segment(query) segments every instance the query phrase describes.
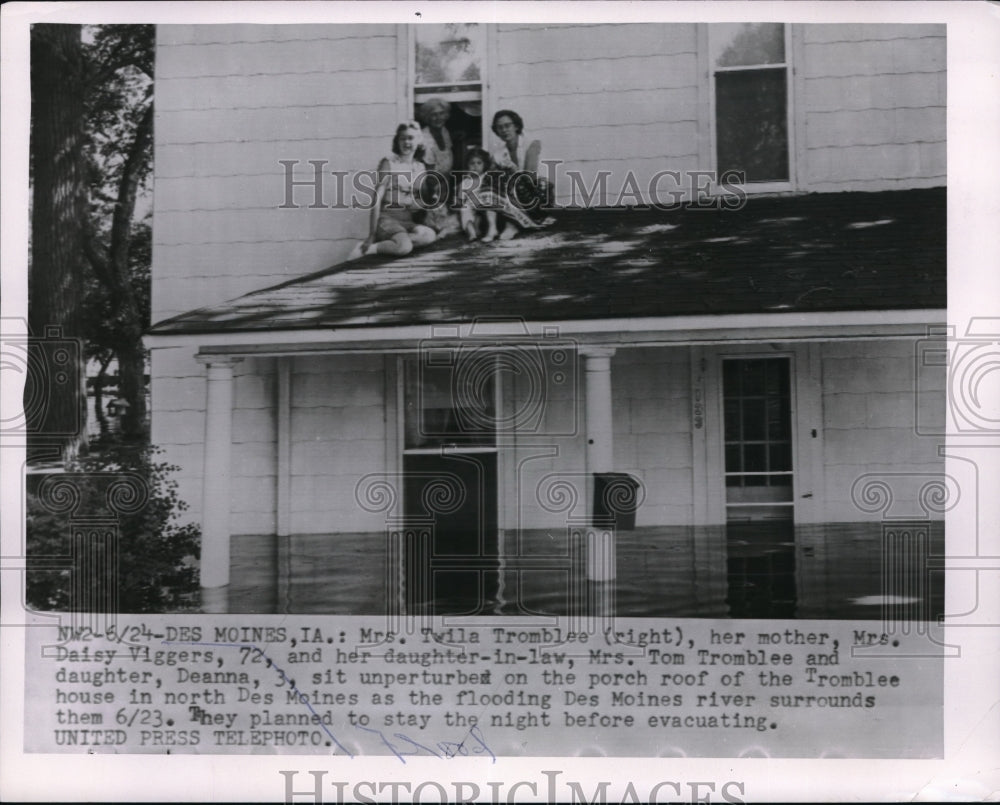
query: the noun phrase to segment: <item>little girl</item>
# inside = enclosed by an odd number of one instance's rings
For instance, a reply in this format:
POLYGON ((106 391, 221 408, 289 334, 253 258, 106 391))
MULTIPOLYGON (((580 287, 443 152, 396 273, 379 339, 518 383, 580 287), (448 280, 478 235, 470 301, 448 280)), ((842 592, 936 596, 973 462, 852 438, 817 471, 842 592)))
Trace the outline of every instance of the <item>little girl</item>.
POLYGON ((487 171, 490 164, 489 154, 483 149, 471 146, 466 153, 466 170, 459 186, 457 195, 460 211, 460 223, 470 242, 478 238, 481 227, 481 219, 485 219, 487 230, 482 240, 489 243, 497 238, 497 199, 492 191, 487 171))

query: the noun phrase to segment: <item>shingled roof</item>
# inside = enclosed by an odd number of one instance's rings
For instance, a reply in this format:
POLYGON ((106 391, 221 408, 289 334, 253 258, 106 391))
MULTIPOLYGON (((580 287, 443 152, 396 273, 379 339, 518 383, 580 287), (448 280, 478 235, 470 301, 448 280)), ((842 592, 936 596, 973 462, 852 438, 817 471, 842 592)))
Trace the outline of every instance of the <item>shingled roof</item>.
POLYGON ((599 209, 558 211, 552 227, 505 242, 468 244, 461 236, 446 238, 405 258, 366 257, 239 297, 235 300, 194 310, 156 324, 149 334, 196 334, 468 322, 500 314, 541 322, 613 318, 780 312, 826 312, 946 308, 946 194, 944 188, 887 192, 818 194, 795 197, 751 198, 741 210, 722 210, 684 206, 669 210, 599 209))

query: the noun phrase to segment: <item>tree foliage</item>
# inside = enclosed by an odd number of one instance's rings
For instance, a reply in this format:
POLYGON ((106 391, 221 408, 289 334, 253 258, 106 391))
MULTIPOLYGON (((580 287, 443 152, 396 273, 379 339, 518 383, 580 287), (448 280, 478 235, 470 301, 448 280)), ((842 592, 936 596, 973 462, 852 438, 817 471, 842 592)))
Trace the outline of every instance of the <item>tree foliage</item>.
MULTIPOLYGON (((114 590, 118 612, 140 613, 184 610, 196 606, 198 589, 197 562, 200 551, 200 530, 195 524, 178 524, 175 515, 187 507, 176 495, 176 484, 169 476, 176 468, 157 460, 157 448, 126 444, 112 447, 96 455, 75 459, 66 466, 67 474, 49 476, 40 489, 28 490, 27 501, 28 565, 26 599, 29 606, 39 610, 78 610, 80 603, 71 600, 73 588, 114 590), (53 558, 63 557, 70 564, 72 555, 71 534, 74 518, 115 520, 116 542, 113 548, 115 560, 91 561, 84 568, 93 576, 73 582, 73 567, 51 568, 53 558), (123 514, 109 511, 111 485, 126 477, 141 486, 140 505, 129 506, 123 514), (63 504, 70 496, 77 501, 74 510, 67 512, 64 505, 53 506, 53 501, 63 504), (46 494, 45 483, 61 484, 63 489, 46 494), (72 495, 64 494, 72 486, 72 495)), ((110 547, 92 542, 88 547, 92 558, 110 547)))
MULTIPOLYGON (((122 428, 126 439, 145 440, 145 355, 140 338, 149 323, 149 221, 134 221, 138 201, 148 189, 152 165, 153 78, 155 27, 146 25, 90 25, 39 24, 32 27, 32 249, 29 285, 29 318, 33 335, 43 336, 48 326, 59 325, 64 337, 82 340, 81 358, 95 358, 104 369, 116 358, 119 371, 119 393, 130 405, 122 428)), ((72 457, 85 442, 85 372, 80 365, 80 394, 55 394, 35 435, 62 434, 64 459, 72 457), (79 425, 76 438, 65 436, 75 422, 79 425)), ((36 361, 46 357, 36 352, 36 361)))
POLYGON ((153 78, 155 27, 139 25, 103 25, 86 29, 85 52, 90 69, 86 99, 90 204, 89 225, 85 250, 93 273, 86 298, 88 353, 104 365, 113 354, 119 365, 119 395, 130 404, 122 427, 125 438, 145 439, 145 352, 141 344, 142 332, 149 326, 149 221, 134 222, 137 200, 149 182, 152 165, 153 78))

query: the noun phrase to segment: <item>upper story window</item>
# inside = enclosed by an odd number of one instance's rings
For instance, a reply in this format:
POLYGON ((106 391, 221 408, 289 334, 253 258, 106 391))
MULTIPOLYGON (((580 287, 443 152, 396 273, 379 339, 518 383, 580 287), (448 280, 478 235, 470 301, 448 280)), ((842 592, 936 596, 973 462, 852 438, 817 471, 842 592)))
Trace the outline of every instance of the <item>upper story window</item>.
POLYGON ((451 109, 447 127, 452 139, 457 167, 462 167, 458 162, 467 147, 483 145, 483 89, 486 60, 486 26, 478 23, 446 23, 442 24, 419 24, 411 26, 413 37, 411 52, 413 56, 413 106, 415 118, 421 104, 429 98, 438 97, 450 103, 451 109))
POLYGON ((710 64, 714 102, 714 132, 716 168, 718 172, 736 171, 744 175, 746 184, 787 185, 791 181, 790 158, 788 30, 783 23, 736 23, 709 25, 710 64))

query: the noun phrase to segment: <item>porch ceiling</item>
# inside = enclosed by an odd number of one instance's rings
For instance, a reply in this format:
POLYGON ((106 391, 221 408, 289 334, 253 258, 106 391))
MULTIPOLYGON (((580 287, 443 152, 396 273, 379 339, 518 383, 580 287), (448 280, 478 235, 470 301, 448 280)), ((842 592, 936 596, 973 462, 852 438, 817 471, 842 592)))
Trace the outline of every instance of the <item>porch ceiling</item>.
POLYGON ((507 242, 469 244, 456 235, 404 258, 367 257, 162 321, 151 329, 149 336, 221 333, 259 333, 264 343, 272 332, 471 322, 485 317, 514 316, 537 322, 739 314, 897 310, 942 310, 946 308, 946 196, 944 188, 873 193, 814 194, 801 197, 751 198, 741 210, 714 210, 683 207, 672 210, 557 210, 554 226, 507 242))

